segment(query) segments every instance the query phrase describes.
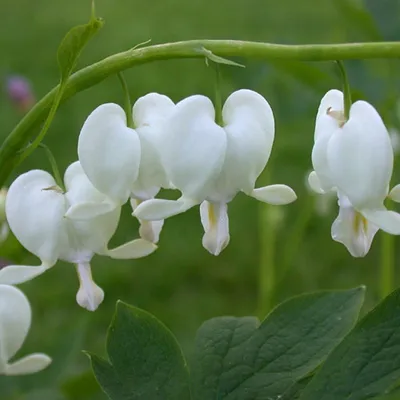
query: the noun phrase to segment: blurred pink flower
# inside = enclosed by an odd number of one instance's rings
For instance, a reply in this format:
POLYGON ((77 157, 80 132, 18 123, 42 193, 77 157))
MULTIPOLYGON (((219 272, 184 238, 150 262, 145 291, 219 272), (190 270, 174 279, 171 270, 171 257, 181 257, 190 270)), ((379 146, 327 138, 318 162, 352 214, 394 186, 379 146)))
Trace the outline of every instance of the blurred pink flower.
POLYGON ((22 76, 12 75, 14 76, 9 76, 6 80, 6 92, 10 100, 19 112, 26 113, 33 106, 36 100, 31 87, 29 80, 22 76))

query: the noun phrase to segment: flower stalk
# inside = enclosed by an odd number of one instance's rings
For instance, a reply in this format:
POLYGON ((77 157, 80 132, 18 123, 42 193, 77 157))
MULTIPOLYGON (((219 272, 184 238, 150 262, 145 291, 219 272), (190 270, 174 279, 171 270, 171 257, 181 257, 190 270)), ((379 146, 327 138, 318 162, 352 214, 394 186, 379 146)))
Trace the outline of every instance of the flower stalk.
MULTIPOLYGON (((198 50, 205 48, 217 55, 223 57, 242 57, 263 60, 279 59, 284 60, 311 61, 329 61, 351 59, 400 58, 400 42, 361 43, 314 45, 284 45, 256 42, 225 40, 192 40, 150 46, 127 51, 110 56, 73 74, 67 81, 60 101, 64 101, 77 93, 95 85, 110 76, 134 66, 160 60, 183 58, 204 58, 204 52, 198 50)), ((2 186, 12 171, 18 157, 18 153, 37 133, 37 128, 46 117, 59 90, 59 85, 53 89, 32 108, 4 141, 0 149, 0 186, 2 186)))

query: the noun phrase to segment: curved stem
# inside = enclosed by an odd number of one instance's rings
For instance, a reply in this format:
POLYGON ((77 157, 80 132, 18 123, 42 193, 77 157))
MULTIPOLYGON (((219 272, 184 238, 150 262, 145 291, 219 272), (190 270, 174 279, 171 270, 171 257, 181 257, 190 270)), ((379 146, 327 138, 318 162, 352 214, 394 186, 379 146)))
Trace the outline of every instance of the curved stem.
POLYGON ((343 82, 344 107, 344 115, 346 122, 349 118, 349 114, 350 110, 352 104, 351 91, 346 71, 343 63, 341 60, 337 60, 337 64, 339 68, 343 82))
MULTIPOLYGON (((329 61, 349 59, 388 58, 400 58, 400 42, 362 43, 318 45, 283 45, 255 42, 224 40, 192 40, 151 46, 130 50, 108 57, 73 74, 67 82, 61 100, 66 100, 78 92, 82 91, 102 81, 109 76, 117 73, 133 66, 159 60, 182 58, 204 58, 204 48, 221 57, 241 57, 267 60, 272 59, 278 59, 308 61, 329 61)), ((35 129, 44 119, 53 102, 58 90, 58 85, 38 102, 20 122, 6 139, 0 149, 0 187, 2 186, 12 170, 18 152, 36 133, 35 129)))
POLYGON ((134 123, 132 113, 132 105, 130 97, 129 90, 127 83, 122 73, 120 72, 119 71, 118 76, 119 80, 121 84, 122 89, 124 93, 124 107, 126 115, 127 121, 127 126, 131 128, 134 128, 134 123))

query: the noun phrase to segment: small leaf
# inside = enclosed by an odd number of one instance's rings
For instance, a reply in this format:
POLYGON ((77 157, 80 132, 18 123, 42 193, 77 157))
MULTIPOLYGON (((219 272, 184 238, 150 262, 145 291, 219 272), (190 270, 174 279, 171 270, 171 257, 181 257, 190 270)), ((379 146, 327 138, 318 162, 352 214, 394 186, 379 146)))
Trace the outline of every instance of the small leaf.
POLYGON ((331 354, 301 396, 301 400, 359 400, 370 399, 387 393, 397 384, 400 378, 400 290, 396 290, 361 320, 353 330, 331 354))
POLYGON ((87 24, 77 26, 71 29, 63 39, 58 49, 57 57, 60 71, 60 83, 51 108, 40 132, 33 142, 25 149, 23 153, 19 155, 14 166, 18 165, 36 149, 42 141, 47 133, 55 116, 64 93, 67 81, 71 74, 82 51, 87 43, 99 30, 104 25, 101 19, 95 17, 94 10, 94 0, 93 0, 92 7, 92 13, 91 18, 87 24))
POLYGON ((112 400, 161 399, 179 400, 184 399, 190 399, 189 382, 189 375, 186 363, 178 343, 170 331, 152 315, 142 310, 130 306, 118 301, 116 313, 109 329, 107 344, 107 351, 110 361, 107 361, 95 356, 91 356, 92 364, 96 378, 103 389, 112 400))
POLYGON ((201 326, 196 336, 196 344, 194 358, 192 365, 192 374, 194 398, 198 400, 229 399, 251 400, 256 399, 275 399, 287 392, 293 385, 313 372, 354 325, 364 298, 364 287, 350 290, 334 292, 323 292, 299 296, 282 303, 259 325, 258 319, 249 317, 241 318, 225 317, 212 319, 201 326))
POLYGON ((90 21, 86 24, 73 27, 66 35, 63 39, 58 49, 57 57, 61 75, 61 83, 64 83, 69 78, 84 47, 95 34, 100 30, 103 25, 102 19, 95 17, 93 13, 90 21))
POLYGON ((206 59, 214 62, 218 64, 222 64, 245 68, 245 66, 241 64, 237 63, 233 61, 216 55, 209 50, 203 47, 200 48, 195 50, 200 54, 205 55, 206 59))

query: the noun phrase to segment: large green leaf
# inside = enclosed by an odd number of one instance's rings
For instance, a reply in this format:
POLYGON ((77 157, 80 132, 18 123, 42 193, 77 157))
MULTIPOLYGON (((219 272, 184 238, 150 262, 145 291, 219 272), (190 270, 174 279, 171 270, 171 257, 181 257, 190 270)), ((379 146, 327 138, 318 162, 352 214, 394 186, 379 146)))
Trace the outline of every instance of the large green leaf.
POLYGON ((169 330, 151 314, 118 301, 116 312, 108 333, 107 344, 108 361, 95 356, 91 356, 92 365, 96 378, 103 389, 112 400, 165 399, 173 400, 190 399, 189 380, 188 369, 181 350, 176 340, 169 330))
POLYGON ((350 290, 334 292, 327 291, 299 296, 282 303, 259 325, 258 319, 249 317, 241 318, 225 317, 212 319, 201 326, 197 334, 192 370, 193 395, 196 400, 230 399, 247 400, 277 398, 288 391, 290 387, 313 371, 327 356, 355 324, 364 298, 364 287, 350 290))
POLYGON ((373 310, 362 319, 347 337, 332 353, 304 391, 301 397, 302 400, 358 400, 371 399, 388 392, 397 384, 400 378, 400 290, 396 290, 373 310))

